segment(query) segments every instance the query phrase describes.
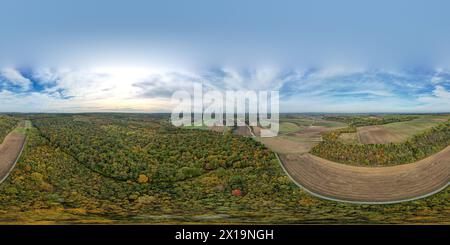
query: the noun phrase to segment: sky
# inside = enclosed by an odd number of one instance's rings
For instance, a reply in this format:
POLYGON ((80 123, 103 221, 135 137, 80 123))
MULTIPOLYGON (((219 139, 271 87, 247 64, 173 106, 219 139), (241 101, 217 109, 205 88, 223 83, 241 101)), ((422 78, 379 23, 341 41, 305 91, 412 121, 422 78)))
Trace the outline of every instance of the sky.
POLYGON ((238 1, 234 0, 222 1, 112 1, 0 0, 0 112, 171 112, 170 97, 175 90, 188 89, 192 82, 202 82, 204 86, 221 90, 280 90, 280 112, 450 112, 450 2, 445 0, 417 1, 411 0, 343 1, 238 1))

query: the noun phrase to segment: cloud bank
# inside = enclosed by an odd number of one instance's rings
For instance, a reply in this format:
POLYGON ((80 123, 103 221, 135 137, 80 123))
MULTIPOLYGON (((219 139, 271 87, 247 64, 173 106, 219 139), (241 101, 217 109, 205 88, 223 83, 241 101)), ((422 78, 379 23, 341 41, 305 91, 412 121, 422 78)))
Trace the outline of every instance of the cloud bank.
POLYGON ((177 90, 191 90, 192 82, 201 82, 206 89, 231 90, 279 90, 281 98, 280 112, 418 112, 422 113, 433 112, 450 112, 450 71, 442 69, 428 70, 421 69, 409 70, 373 70, 337 67, 328 68, 282 69, 275 67, 263 67, 251 69, 221 68, 202 69, 197 71, 167 70, 163 71, 142 67, 102 67, 87 69, 50 68, 2 68, 0 75, 0 111, 9 112, 171 112, 170 96, 177 90))

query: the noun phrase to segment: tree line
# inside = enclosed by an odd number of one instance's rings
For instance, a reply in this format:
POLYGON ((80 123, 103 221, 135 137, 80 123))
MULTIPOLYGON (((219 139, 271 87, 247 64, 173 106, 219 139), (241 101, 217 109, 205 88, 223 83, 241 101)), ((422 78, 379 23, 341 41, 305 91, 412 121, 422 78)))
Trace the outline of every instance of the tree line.
POLYGON ((6 135, 7 135, 18 125, 19 121, 19 120, 13 117, 5 115, 0 115, 0 143, 3 142, 4 139, 6 135))
POLYGON ((352 116, 328 116, 324 117, 324 119, 332 121, 342 122, 347 124, 351 127, 356 127, 387 124, 389 123, 409 121, 418 118, 417 116, 409 115, 392 115, 376 116, 358 115, 354 115, 352 116))
POLYGON ((326 159, 343 163, 353 164, 374 165, 390 165, 414 162, 442 150, 450 144, 450 121, 446 121, 432 128, 414 136, 401 143, 375 144, 351 144, 345 143, 339 140, 339 135, 343 133, 356 133, 356 128, 351 126, 347 128, 335 130, 324 134, 323 139, 319 144, 312 148, 311 153, 326 159))

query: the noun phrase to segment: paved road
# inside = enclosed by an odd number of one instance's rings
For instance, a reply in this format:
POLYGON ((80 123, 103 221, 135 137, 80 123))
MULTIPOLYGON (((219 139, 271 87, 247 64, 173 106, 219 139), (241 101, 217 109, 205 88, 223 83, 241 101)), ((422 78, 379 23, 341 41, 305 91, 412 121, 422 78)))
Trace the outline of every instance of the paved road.
POLYGON ((314 195, 324 198, 334 200, 358 203, 392 203, 417 199, 433 194, 443 189, 449 185, 450 177, 450 145, 442 151, 422 160, 413 163, 387 167, 363 167, 346 165, 334 162, 309 154, 292 154, 280 155, 281 162, 285 170, 296 183, 314 195))
POLYGON ((3 142, 0 146, 0 183, 2 183, 7 177, 15 165, 20 156, 22 151, 25 144, 26 136, 23 134, 12 132, 6 136, 3 142))

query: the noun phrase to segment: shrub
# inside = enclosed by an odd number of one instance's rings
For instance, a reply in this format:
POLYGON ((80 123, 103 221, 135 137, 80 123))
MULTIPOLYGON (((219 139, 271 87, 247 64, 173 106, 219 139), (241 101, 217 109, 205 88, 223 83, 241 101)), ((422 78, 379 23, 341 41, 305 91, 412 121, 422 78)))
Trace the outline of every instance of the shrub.
POLYGON ((240 175, 234 175, 230 177, 229 181, 229 185, 231 188, 232 189, 244 189, 245 185, 245 179, 240 175))
POLYGON ((149 179, 146 175, 142 174, 140 174, 138 178, 138 182, 141 183, 146 183, 150 180, 149 179))

